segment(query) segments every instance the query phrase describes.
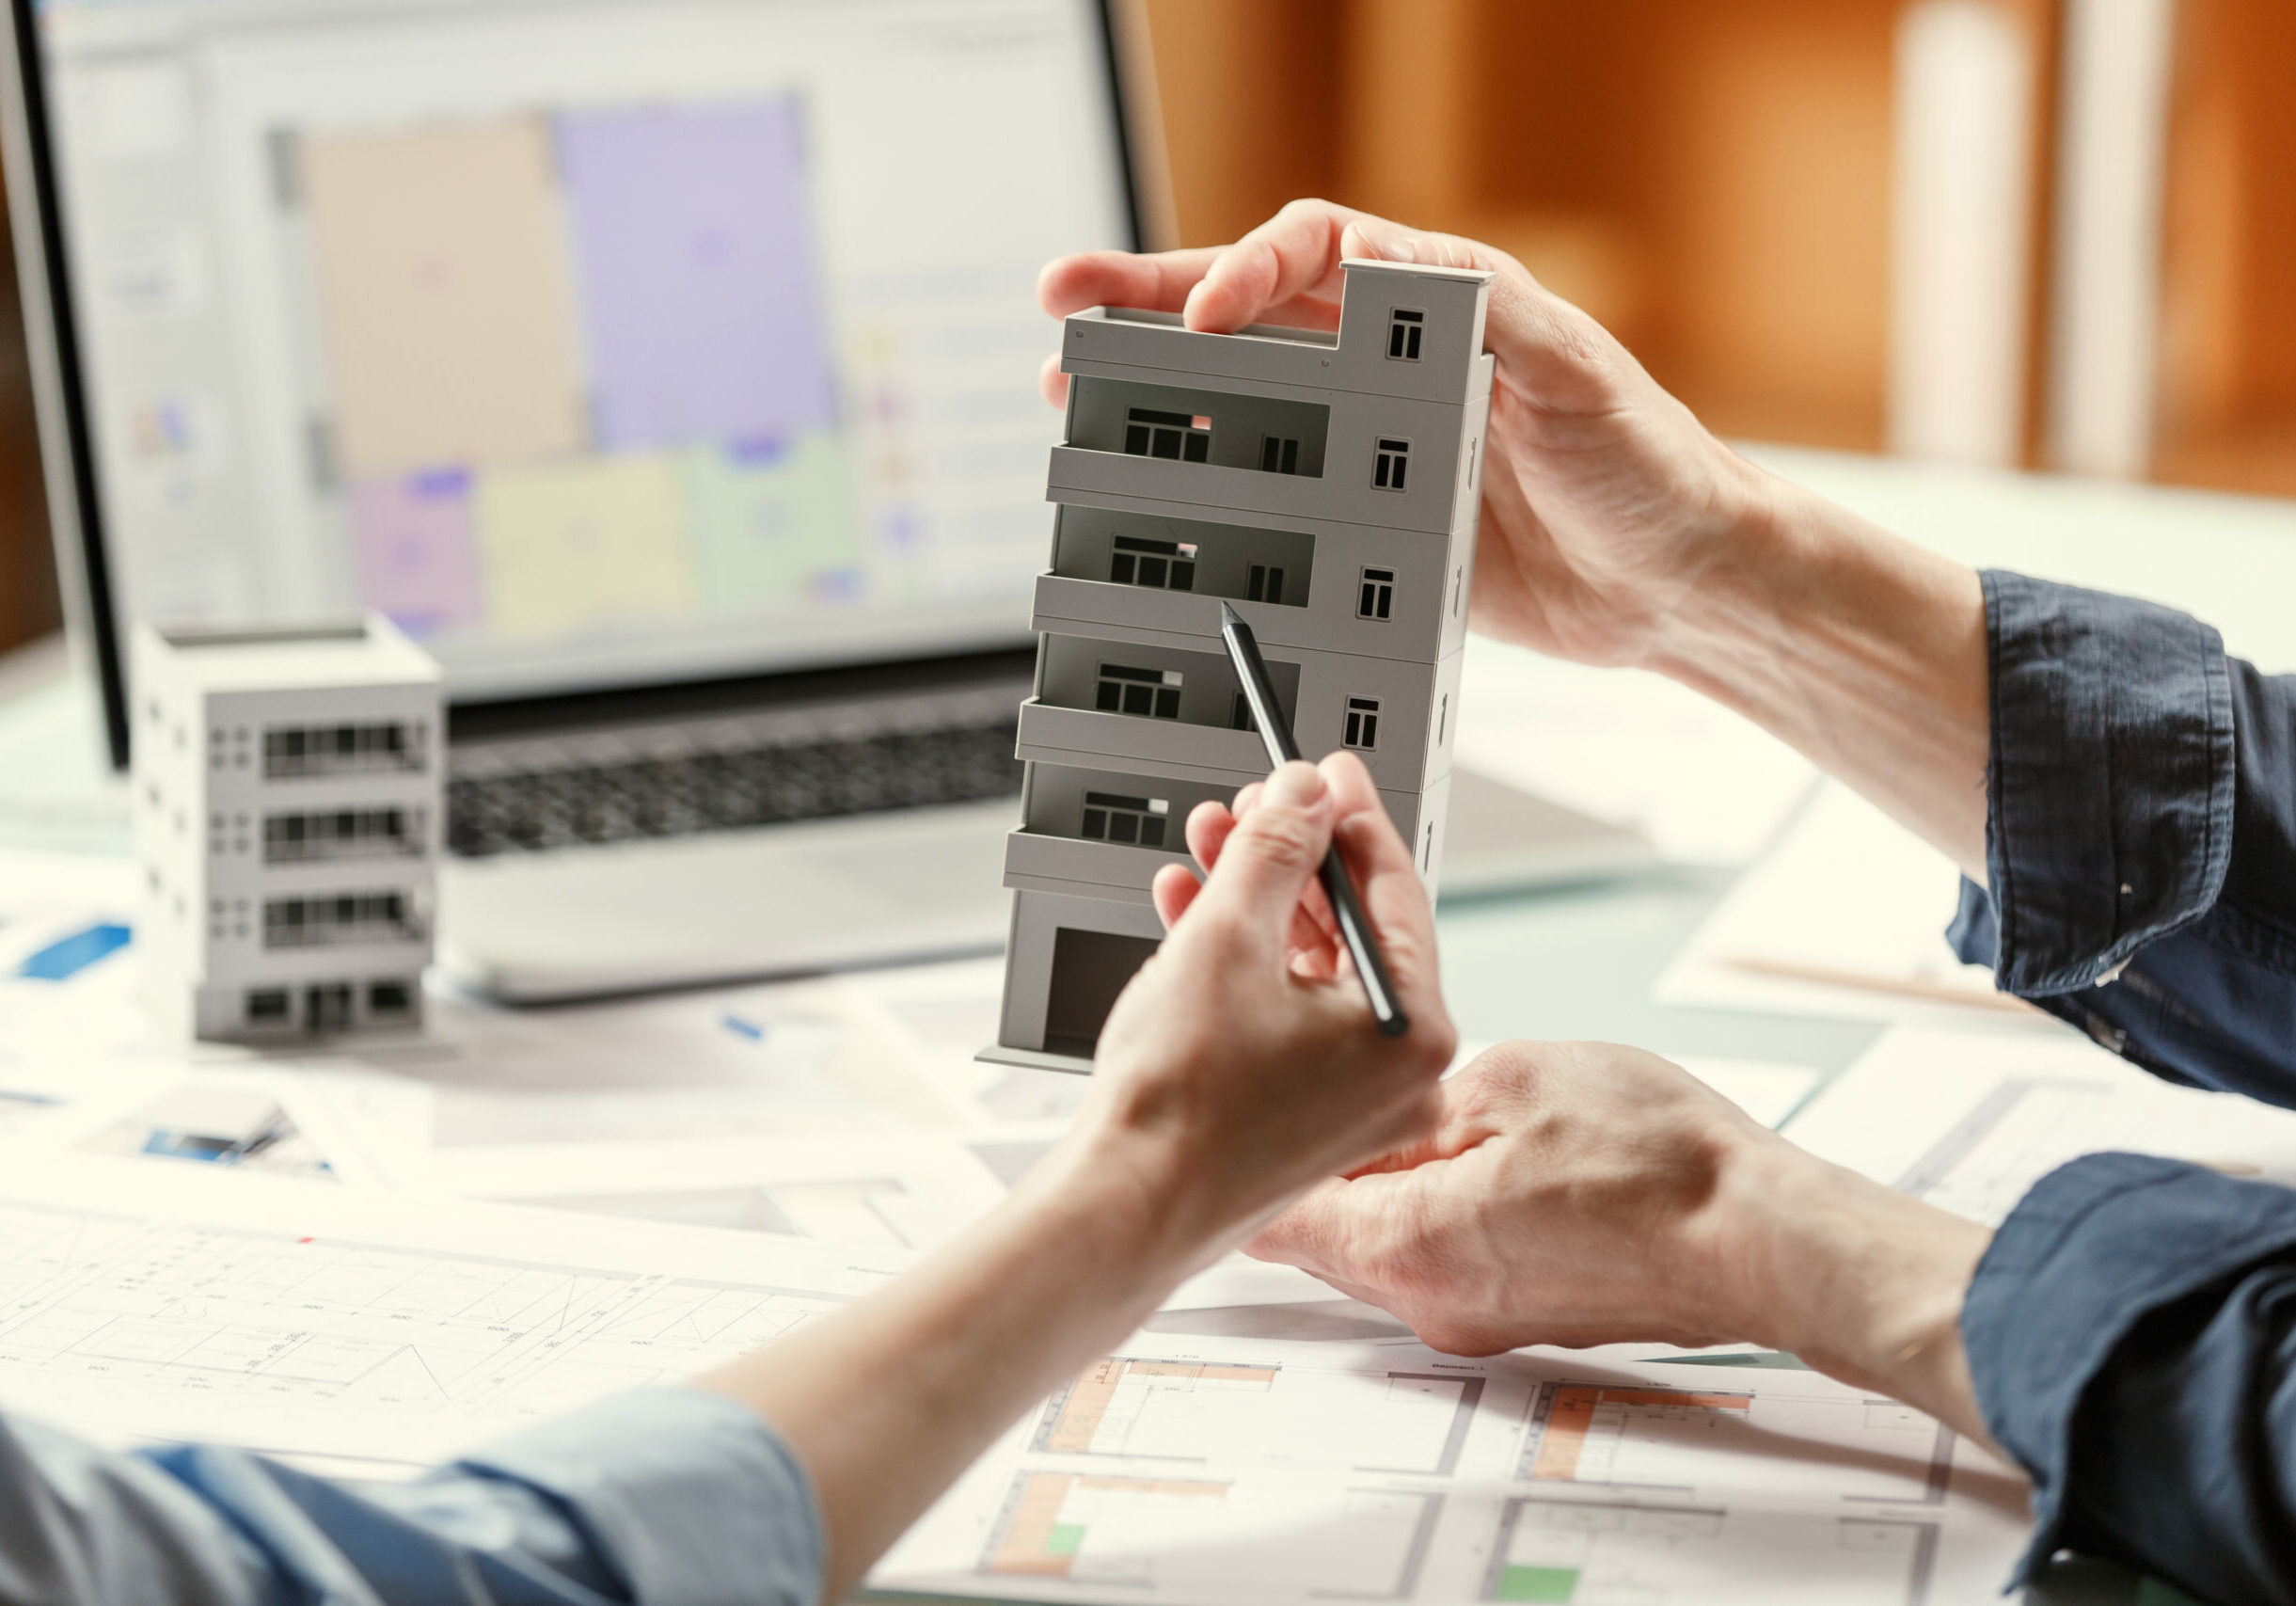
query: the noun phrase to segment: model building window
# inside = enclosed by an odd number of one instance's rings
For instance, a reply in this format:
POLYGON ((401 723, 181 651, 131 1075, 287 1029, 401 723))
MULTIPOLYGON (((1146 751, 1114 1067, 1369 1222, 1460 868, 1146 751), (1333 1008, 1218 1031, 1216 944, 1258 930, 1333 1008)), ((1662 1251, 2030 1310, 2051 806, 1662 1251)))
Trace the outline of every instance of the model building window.
POLYGON ((1113 582, 1184 591, 1192 591, 1197 550, 1196 544, 1119 535, 1114 538, 1109 578, 1113 582))
POLYGON ((1398 309, 1391 311, 1387 353, 1389 359, 1416 361, 1420 359, 1424 315, 1420 310, 1398 309))
POLYGON ((1257 728, 1248 699, 1243 692, 1238 691, 1234 695, 1231 712, 1231 728, 1240 731, 1249 731, 1257 728))
POLYGON ((1391 615, 1395 572, 1390 568, 1365 567, 1360 572, 1358 617, 1366 619, 1387 620, 1391 615))
POLYGON ((1262 445, 1260 467, 1263 471, 1291 475, 1298 472, 1300 440, 1265 435, 1262 445))
POLYGON ((1373 487, 1400 492, 1405 490, 1410 443, 1406 439, 1378 438, 1373 479, 1373 487))
POLYGON ((1168 800, 1132 797, 1086 791, 1080 833, 1085 838, 1161 849, 1164 845, 1170 805, 1168 800))
POLYGON ((1196 463, 1207 463, 1211 420, 1208 415, 1186 415, 1143 408, 1129 409, 1125 453, 1196 463))
POLYGON ((1381 704, 1378 699, 1352 696, 1347 698, 1343 743, 1346 747, 1362 751, 1371 751, 1376 749, 1381 704))
POLYGON ((1247 574, 1246 600, 1279 604, 1283 601, 1284 571, 1282 567, 1256 564, 1248 565, 1247 574))
POLYGON ((1103 663, 1099 668, 1095 706, 1098 710, 1171 720, 1179 719, 1183 676, 1180 673, 1103 663))

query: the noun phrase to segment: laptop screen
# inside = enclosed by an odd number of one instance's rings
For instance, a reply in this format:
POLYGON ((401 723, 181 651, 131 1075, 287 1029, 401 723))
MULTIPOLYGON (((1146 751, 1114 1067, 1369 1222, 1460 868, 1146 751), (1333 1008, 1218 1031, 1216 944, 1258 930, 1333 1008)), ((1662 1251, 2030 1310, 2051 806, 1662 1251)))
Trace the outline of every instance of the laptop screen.
POLYGON ((1034 380, 1057 330, 1034 306, 1036 270, 1053 253, 1132 243, 1120 135, 1100 7, 1078 0, 44 0, 36 12, 47 119, 105 554, 119 616, 167 622, 274 622, 374 606, 435 652, 458 698, 520 695, 1021 644, 1049 534, 1044 451, 1059 430, 1034 380))

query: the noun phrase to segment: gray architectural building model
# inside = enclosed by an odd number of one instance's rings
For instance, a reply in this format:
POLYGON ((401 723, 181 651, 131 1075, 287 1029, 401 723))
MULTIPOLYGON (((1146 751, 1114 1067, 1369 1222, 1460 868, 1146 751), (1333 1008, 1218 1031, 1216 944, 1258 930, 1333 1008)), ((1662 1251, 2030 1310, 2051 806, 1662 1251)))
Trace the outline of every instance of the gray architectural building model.
POLYGON ((1018 755, 1027 763, 1022 825, 1008 838, 1004 883, 1016 893, 998 1042, 984 1059, 1085 1072, 1112 1002, 1162 937, 1148 888, 1163 864, 1188 859, 1181 826, 1190 809, 1266 775, 1266 760, 1218 633, 1220 599, 1232 601, 1255 631, 1304 753, 1359 752, 1432 889, 1441 860, 1480 492, 1479 463, 1496 359, 1482 352, 1488 273, 1349 260, 1338 335, 1255 326, 1234 335, 1189 332, 1173 314, 1102 308, 1066 320, 1062 366, 1070 380, 1065 443, 1052 450, 1048 498, 1056 504, 1052 565, 1036 586, 1037 685, 1021 712, 1018 755))

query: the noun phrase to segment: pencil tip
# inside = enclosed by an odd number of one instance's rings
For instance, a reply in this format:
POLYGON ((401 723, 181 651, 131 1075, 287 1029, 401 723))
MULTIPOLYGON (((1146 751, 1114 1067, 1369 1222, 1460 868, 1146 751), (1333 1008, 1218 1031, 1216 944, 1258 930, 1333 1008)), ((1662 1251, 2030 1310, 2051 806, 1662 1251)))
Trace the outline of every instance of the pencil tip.
POLYGON ((1241 623, 1241 617, 1227 599, 1222 599, 1220 603, 1221 621, 1223 626, 1241 623))

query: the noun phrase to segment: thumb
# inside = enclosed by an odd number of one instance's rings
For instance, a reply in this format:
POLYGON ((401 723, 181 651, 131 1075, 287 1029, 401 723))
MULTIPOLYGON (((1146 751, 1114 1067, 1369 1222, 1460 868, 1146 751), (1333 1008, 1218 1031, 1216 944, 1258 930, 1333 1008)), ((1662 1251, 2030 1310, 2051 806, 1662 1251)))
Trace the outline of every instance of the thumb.
POLYGON ((1344 1279, 1356 1284, 1374 1281, 1369 1271, 1388 1249, 1398 1219, 1409 1216, 1401 1196, 1407 1189, 1395 1172, 1358 1179, 1328 1179, 1307 1192, 1259 1231, 1243 1248, 1253 1258, 1291 1264, 1328 1280, 1344 1279))
POLYGON ((1256 802, 1228 834, 1190 914, 1200 909, 1215 912, 1214 917, 1265 936, 1280 953, 1299 903, 1329 848, 1337 811, 1327 783, 1317 767, 1296 760, 1280 767, 1260 788, 1256 802))
POLYGON ((1545 288, 1514 258, 1482 243, 1457 236, 1416 231, 1380 218, 1360 218, 1346 227, 1342 253, 1398 262, 1481 270, 1495 273, 1485 333, 1485 346, 1499 358, 1501 379, 1550 408, 1569 413, 1603 412, 1618 404, 1623 385, 1639 367, 1621 344, 1591 316, 1545 288))

